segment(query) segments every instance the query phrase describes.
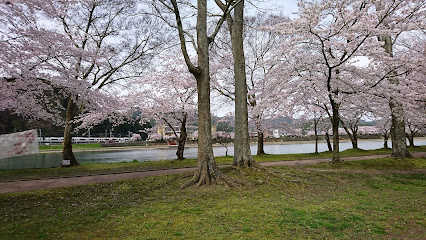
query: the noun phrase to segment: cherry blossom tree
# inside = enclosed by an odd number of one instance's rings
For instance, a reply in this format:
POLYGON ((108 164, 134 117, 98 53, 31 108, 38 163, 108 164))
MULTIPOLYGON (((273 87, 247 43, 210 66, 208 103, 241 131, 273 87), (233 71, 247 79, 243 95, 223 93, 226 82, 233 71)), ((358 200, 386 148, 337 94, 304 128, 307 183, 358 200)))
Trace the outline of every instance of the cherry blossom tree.
MULTIPOLYGON (((263 132, 266 126, 262 126, 262 118, 269 117, 269 107, 263 104, 262 97, 268 97, 263 92, 268 82, 268 73, 274 67, 276 60, 272 53, 278 42, 278 35, 273 32, 267 32, 260 29, 264 25, 281 20, 280 16, 269 15, 266 17, 248 17, 244 18, 243 41, 242 45, 245 59, 244 75, 247 98, 244 103, 248 105, 248 113, 249 119, 255 122, 256 127, 258 134, 258 154, 263 154, 263 132)), ((215 43, 213 62, 214 67, 212 76, 213 82, 213 87, 217 92, 233 101, 236 101, 236 85, 237 77, 234 68, 229 67, 234 65, 234 56, 231 56, 232 48, 236 48, 236 43, 232 44, 232 38, 222 31, 220 37, 215 43)), ((232 29, 234 21, 230 16, 228 29, 232 29)), ((236 159, 248 159, 247 155, 242 154, 247 157, 241 157, 235 156, 236 159)), ((243 75, 239 75, 239 81, 243 80, 243 75)), ((236 119, 240 116, 244 116, 244 114, 236 114, 236 119)), ((245 147, 244 153, 250 154, 245 147)), ((248 134, 243 137, 248 140, 248 134)), ((241 63, 237 63, 237 65, 241 67, 241 63)))
POLYGON ((404 85, 408 87, 412 93, 408 100, 413 100, 411 101, 406 101, 402 102, 404 109, 404 115, 406 134, 410 146, 414 146, 414 136, 420 133, 424 132, 426 124, 426 83, 424 80, 426 77, 426 72, 424 62, 420 60, 426 58, 426 36, 425 32, 422 33, 416 32, 405 36, 401 41, 396 43, 397 51, 397 56, 400 55, 406 56, 406 58, 412 59, 420 61, 417 67, 413 67, 411 71, 402 79, 399 82, 400 85, 404 85))
POLYGON ((247 77, 247 82, 249 94, 248 96, 249 110, 250 115, 255 124, 258 135, 258 150, 257 155, 264 154, 263 142, 264 140, 264 132, 267 128, 264 123, 266 118, 270 119, 278 117, 273 110, 266 99, 269 95, 268 90, 268 86, 270 83, 270 74, 279 61, 274 55, 274 51, 278 46, 280 41, 280 37, 275 31, 265 31, 261 29, 264 26, 287 20, 281 16, 273 15, 265 15, 263 16, 250 17, 246 19, 245 42, 247 77))
POLYGON ((329 119, 323 118, 322 118, 320 122, 319 120, 318 127, 319 130, 324 132, 325 133, 324 140, 326 141, 327 145, 327 147, 328 151, 332 152, 333 151, 332 146, 330 139, 329 132, 331 128, 331 121, 329 119))
POLYGON ((179 57, 179 53, 169 50, 168 54, 163 55, 160 60, 161 66, 151 72, 147 79, 142 79, 143 86, 140 89, 146 88, 141 92, 135 93, 133 97, 136 101, 135 105, 142 113, 144 119, 149 120, 154 119, 158 125, 162 123, 168 126, 177 140, 178 146, 176 154, 179 160, 183 160, 184 149, 187 136, 187 123, 196 120, 196 83, 194 77, 187 70, 185 62, 179 57), (179 129, 175 129, 177 125, 179 125, 179 129))
POLYGON ((22 82, 28 82, 36 78, 60 92, 67 101, 66 107, 63 158, 71 161, 71 165, 79 165, 72 151, 71 138, 75 125, 79 118, 80 114, 84 114, 83 120, 93 120, 108 115, 119 106, 116 89, 110 87, 118 82, 124 82, 140 75, 157 53, 163 43, 166 36, 154 19, 143 13, 135 1, 96 0, 86 1, 43 1, 34 0, 30 1, 2 1, 2 23, 7 26, 6 40, 1 42, 6 48, 5 52, 10 54, 20 46, 25 46, 25 51, 13 55, 18 61, 11 59, 5 62, 7 69, 6 77, 22 82), (90 112, 95 112, 94 116, 89 116, 90 112))
POLYGON ((310 105, 310 110, 305 112, 305 116, 307 115, 308 119, 310 119, 312 126, 314 134, 315 140, 315 151, 314 153, 318 154, 318 146, 319 138, 318 133, 320 129, 320 122, 322 121, 325 114, 322 110, 314 105, 310 105), (310 118, 309 116, 310 114, 310 118))
MULTIPOLYGON (((368 107, 368 103, 365 103, 365 105, 359 104, 358 105, 352 104, 348 104, 341 109, 341 115, 340 122, 341 124, 348 136, 351 141, 352 147, 354 149, 358 149, 358 142, 359 126, 362 119, 368 116, 368 114, 366 104, 368 107)), ((357 103, 361 103, 364 101, 360 101, 357 103)))
POLYGON ((388 142, 390 134, 391 123, 391 119, 389 114, 389 117, 380 119, 377 124, 376 127, 378 127, 378 128, 380 132, 383 137, 384 143, 384 145, 383 145, 385 149, 389 149, 388 142))
MULTIPOLYGON (((316 99, 329 115, 332 123, 333 135, 333 162, 340 162, 338 129, 340 122, 340 110, 347 100, 348 96, 355 94, 360 98, 373 98, 372 89, 400 89, 399 85, 389 86, 389 79, 396 79, 407 73, 407 63, 399 59, 389 57, 389 53, 382 48, 381 38, 387 34, 416 29, 419 27, 419 19, 414 16, 424 11, 424 1, 374 1, 349 1, 345 0, 317 1, 313 2, 300 0, 298 18, 289 23, 278 24, 271 28, 289 37, 282 46, 283 52, 281 56, 283 63, 282 72, 293 84, 292 88, 281 87, 277 89, 276 94, 284 93, 295 98, 295 94, 307 94, 316 99), (376 63, 361 67, 360 59, 367 58, 376 63), (386 10, 377 9, 377 4, 386 4, 386 10), (388 27, 394 24, 398 27, 393 30, 388 27)), ((391 90, 391 95, 395 98, 399 95, 391 90)), ((403 133, 395 132, 394 137, 403 133)))
POLYGON ((230 133, 225 132, 221 131, 219 131, 218 133, 217 131, 216 142, 218 143, 225 148, 225 156, 228 156, 228 144, 232 143, 233 141, 233 140, 230 133))

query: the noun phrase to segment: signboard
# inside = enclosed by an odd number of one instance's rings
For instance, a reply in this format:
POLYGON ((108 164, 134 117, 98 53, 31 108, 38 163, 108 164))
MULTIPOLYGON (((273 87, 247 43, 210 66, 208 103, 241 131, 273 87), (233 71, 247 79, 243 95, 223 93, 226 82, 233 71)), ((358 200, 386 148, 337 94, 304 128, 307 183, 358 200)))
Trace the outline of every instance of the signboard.
POLYGON ((33 154, 39 154, 39 146, 37 138, 37 130, 33 129, 35 130, 30 130, 22 132, 11 134, 0 135, 0 159, 18 156, 33 154))

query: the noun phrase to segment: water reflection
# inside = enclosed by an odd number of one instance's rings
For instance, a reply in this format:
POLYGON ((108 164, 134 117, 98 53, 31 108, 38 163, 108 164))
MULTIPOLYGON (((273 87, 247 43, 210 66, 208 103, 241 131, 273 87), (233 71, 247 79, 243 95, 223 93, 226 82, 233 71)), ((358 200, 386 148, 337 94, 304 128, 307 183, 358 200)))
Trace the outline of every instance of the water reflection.
MULTIPOLYGON (((102 163, 127 162, 135 160, 141 161, 146 161, 169 160, 176 159, 176 148, 148 148, 144 149, 140 149, 120 151, 107 151, 85 152, 75 152, 76 157, 80 163, 102 163)), ((4 159, 0 159, 0 169, 14 169, 55 167, 60 165, 62 161, 62 153, 43 153, 41 154, 4 159)), ((272 154, 310 153, 314 152, 315 146, 313 142, 300 144, 270 145, 264 145, 265 153, 272 154)), ((366 150, 375 149, 383 148, 383 141, 359 141, 359 147, 366 150)), ((185 149, 184 156, 187 158, 197 158, 197 148, 192 147, 185 149)), ((215 156, 225 156, 225 148, 221 146, 217 146, 213 148, 215 156)), ((350 142, 344 142, 340 144, 340 151, 348 149, 352 147, 350 142)), ((326 151, 327 147, 325 143, 319 143, 319 151, 326 151)), ((414 143, 417 145, 426 145, 426 140, 418 140, 414 143)), ((257 150, 257 145, 252 145, 251 150, 252 154, 256 154, 257 150)), ((230 145, 228 154, 233 156, 233 147, 230 145)))

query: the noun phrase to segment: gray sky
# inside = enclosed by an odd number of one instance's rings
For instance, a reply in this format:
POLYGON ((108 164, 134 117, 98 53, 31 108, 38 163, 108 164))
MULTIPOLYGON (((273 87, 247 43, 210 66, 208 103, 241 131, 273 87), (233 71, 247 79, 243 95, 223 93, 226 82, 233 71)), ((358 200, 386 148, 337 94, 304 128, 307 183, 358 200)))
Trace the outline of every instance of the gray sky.
POLYGON ((298 7, 297 6, 297 0, 257 0, 251 1, 251 3, 246 0, 245 6, 246 5, 247 7, 246 11, 247 15, 250 15, 255 14, 260 11, 265 12, 272 12, 277 13, 275 14, 281 13, 286 16, 294 16, 292 13, 297 11, 298 7), (252 6, 256 4, 256 7, 252 6))
MULTIPOLYGON (((297 0, 255 0, 251 1, 251 3, 246 0, 245 4, 246 8, 245 15, 252 15, 272 12, 276 14, 280 13, 285 16, 289 16, 293 18, 296 16, 292 13, 297 11, 298 7, 297 6, 297 0)), ((225 115, 230 112, 234 112, 234 105, 230 103, 225 103, 221 101, 217 102, 216 99, 212 99, 212 110, 215 115, 221 117, 225 115)))

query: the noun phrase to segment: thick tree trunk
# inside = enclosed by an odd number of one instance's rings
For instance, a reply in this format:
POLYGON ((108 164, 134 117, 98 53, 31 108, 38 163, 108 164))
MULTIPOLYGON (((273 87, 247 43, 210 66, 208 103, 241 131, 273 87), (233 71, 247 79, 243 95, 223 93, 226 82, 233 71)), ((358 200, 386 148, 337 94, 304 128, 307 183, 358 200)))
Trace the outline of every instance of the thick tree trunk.
POLYGON ((176 154, 179 161, 180 160, 184 160, 184 150, 187 137, 187 131, 186 126, 187 114, 185 113, 183 113, 183 117, 181 123, 181 129, 179 138, 177 139, 178 141, 178 146, 176 154))
MULTIPOLYGON (((198 186, 215 184, 219 181, 227 185, 232 185, 227 176, 222 173, 214 159, 212 144, 211 129, 210 97, 210 88, 208 70, 208 68, 202 72, 201 76, 197 77, 198 101, 198 162, 197 169, 192 179, 182 187, 185 188, 195 184, 198 188, 198 186)), ((204 59, 199 59, 200 67, 205 65, 204 59)), ((201 49, 199 45, 199 53, 201 49)))
POLYGON ((263 154, 265 154, 264 149, 264 135, 262 131, 258 131, 258 135, 257 154, 259 156, 263 154))
POLYGON ((327 131, 325 134, 325 139, 327 143, 328 151, 332 152, 333 151, 331 143, 329 134, 328 133, 327 131))
POLYGON ((357 149, 359 148, 358 146, 358 142, 357 133, 355 132, 352 134, 353 138, 354 139, 351 139, 352 144, 353 148, 353 149, 357 149))
POLYGON ((230 16, 226 17, 230 32, 232 45, 232 51, 234 63, 235 87, 235 130, 234 153, 234 158, 233 165, 240 167, 251 167, 255 165, 255 161, 251 155, 249 138, 248 125, 247 88, 245 66, 245 61, 243 45, 243 17, 244 1, 242 1, 236 5, 234 9, 234 19, 230 16))
POLYGON ((339 112, 339 106, 333 101, 331 101, 333 116, 332 114, 332 119, 333 139, 333 155, 332 162, 335 163, 341 162, 339 148, 339 134, 338 130, 340 121, 339 112))
POLYGON ((392 156, 399 158, 408 158, 412 157, 407 148, 406 142, 405 123, 402 117, 402 104, 399 103, 391 99, 390 103, 392 122, 390 131, 392 143, 392 156))
MULTIPOLYGON (((214 159, 212 144, 211 125, 210 100, 210 86, 209 63, 209 40, 207 34, 207 0, 197 0, 197 22, 196 26, 198 49, 198 67, 196 72, 193 72, 197 82, 198 106, 198 158, 197 169, 192 179, 182 186, 182 189, 195 184, 197 186, 221 183, 227 185, 231 185, 235 182, 223 173, 219 168, 214 159)), ((175 11, 177 22, 180 22, 180 17, 177 11, 175 11)), ((177 6, 176 1, 172 1, 172 3, 177 6)), ((179 35, 183 35, 182 30, 179 35)), ((180 44, 184 44, 182 40, 180 44)))
POLYGON ((73 153, 72 148, 72 138, 73 126, 74 114, 74 110, 75 104, 72 99, 72 96, 70 96, 68 102, 66 110, 66 120, 64 133, 63 152, 63 160, 70 160, 70 166, 74 166, 79 165, 73 153))
MULTIPOLYGON (((405 126, 405 122, 403 119, 403 108, 402 104, 395 99, 391 98, 389 104, 391 111, 392 122, 390 131, 392 143, 392 157, 405 158, 412 157, 408 150, 406 145, 405 126)), ((393 45, 392 40, 390 35, 384 35, 379 39, 384 42, 384 48, 386 53, 393 57, 393 45)), ((390 83, 393 84, 398 85, 399 83, 397 79, 389 79, 390 83)), ((381 7, 379 5, 379 10, 381 7)))

